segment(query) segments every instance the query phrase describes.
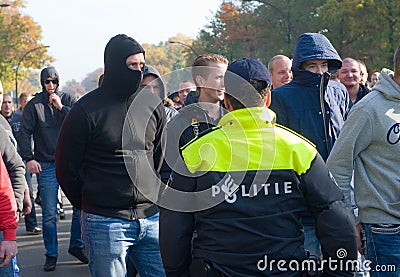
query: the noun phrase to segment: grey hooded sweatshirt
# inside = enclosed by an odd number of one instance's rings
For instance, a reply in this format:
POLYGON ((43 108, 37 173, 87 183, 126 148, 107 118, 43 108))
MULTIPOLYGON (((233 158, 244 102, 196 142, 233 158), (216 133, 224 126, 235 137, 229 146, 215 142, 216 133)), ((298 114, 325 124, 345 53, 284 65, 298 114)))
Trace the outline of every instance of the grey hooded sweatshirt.
POLYGON ((355 200, 359 210, 358 222, 373 224, 385 223, 390 224, 400 224, 400 176, 399 172, 400 156, 400 85, 393 80, 393 72, 387 69, 383 69, 380 76, 380 81, 373 88, 372 92, 367 95, 353 106, 329 157, 327 163, 340 188, 344 192, 347 205, 351 208, 350 197, 350 184, 354 168, 354 186, 355 200))
MULTIPOLYGON (((166 97, 166 91, 167 91, 165 83, 161 75, 158 70, 151 66, 146 64, 144 67, 143 72, 143 78, 144 78, 149 75, 152 75, 160 80, 162 84, 162 90, 161 95, 159 95, 161 99, 165 99, 166 97)), ((164 109, 166 114, 167 120, 168 123, 172 118, 178 114, 178 111, 173 107, 169 105, 164 100, 164 109)))

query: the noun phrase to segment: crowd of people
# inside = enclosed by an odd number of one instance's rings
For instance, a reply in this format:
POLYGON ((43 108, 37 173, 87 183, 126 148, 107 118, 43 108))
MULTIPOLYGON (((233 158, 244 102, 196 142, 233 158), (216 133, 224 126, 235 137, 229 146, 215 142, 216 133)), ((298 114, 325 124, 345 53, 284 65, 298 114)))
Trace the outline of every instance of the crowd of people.
POLYGON ((292 56, 276 55, 266 65, 251 57, 230 61, 223 55, 211 53, 198 56, 192 63, 190 79, 175 80, 176 93, 168 91, 167 81, 155 67, 146 63, 145 49, 135 39, 123 34, 111 37, 104 50, 104 71, 97 88, 78 99, 59 90, 60 76, 54 67, 43 68, 40 75, 42 90, 31 99, 25 93, 20 96, 20 108, 15 111, 11 96, 1 94, 0 149, 3 158, 0 164, 0 276, 11 276, 17 251, 16 232, 19 214, 25 214, 26 233, 35 235, 42 234, 45 251, 44 271, 56 270, 58 254, 57 229, 57 209, 60 188, 73 206, 69 253, 88 266, 92 276, 273 276, 400 276, 400 240, 399 175, 396 170, 400 152, 400 45, 394 54, 394 71, 385 68, 380 72, 372 72, 370 83, 365 64, 355 58, 347 57, 342 59, 327 37, 318 33, 304 33, 298 37, 292 56), (38 226, 31 176, 36 175, 42 210, 42 227, 38 226))

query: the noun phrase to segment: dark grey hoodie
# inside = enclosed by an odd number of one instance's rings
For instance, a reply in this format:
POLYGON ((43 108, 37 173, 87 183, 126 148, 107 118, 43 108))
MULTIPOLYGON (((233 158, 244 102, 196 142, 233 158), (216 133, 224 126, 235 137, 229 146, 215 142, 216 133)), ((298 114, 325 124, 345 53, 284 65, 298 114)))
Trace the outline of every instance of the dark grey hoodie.
MULTIPOLYGON (((161 95, 159 95, 161 99, 165 99, 167 90, 163 79, 158 70, 151 66, 146 64, 143 71, 143 78, 144 78, 149 75, 153 75, 154 76, 160 80, 162 84, 162 90, 161 95)), ((178 114, 178 111, 173 107, 164 101, 164 107, 167 118, 167 122, 169 122, 172 118, 178 114)))

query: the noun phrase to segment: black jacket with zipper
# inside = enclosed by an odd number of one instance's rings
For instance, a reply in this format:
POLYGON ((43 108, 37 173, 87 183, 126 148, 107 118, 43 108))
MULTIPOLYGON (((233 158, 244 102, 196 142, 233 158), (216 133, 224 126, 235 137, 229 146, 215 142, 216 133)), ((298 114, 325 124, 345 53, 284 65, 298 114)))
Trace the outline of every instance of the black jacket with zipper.
POLYGON ((56 109, 49 101, 49 96, 50 96, 45 87, 44 82, 48 77, 59 80, 58 73, 54 67, 49 67, 42 70, 41 73, 40 79, 42 87, 42 92, 39 93, 31 100, 27 104, 22 115, 20 130, 19 134, 17 138, 19 148, 19 152, 23 160, 27 162, 34 159, 39 162, 54 162, 55 149, 57 140, 63 121, 73 105, 77 101, 76 97, 68 93, 64 93, 58 90, 58 86, 54 93, 60 97, 63 106, 61 110, 56 109), (34 151, 32 151, 31 142, 32 135, 33 135, 34 145, 34 151))
POLYGON ((177 171, 185 170, 185 165, 180 155, 180 148, 203 132, 207 132, 218 123, 221 117, 227 113, 227 111, 223 106, 221 102, 220 107, 220 117, 214 120, 209 114, 207 110, 198 103, 191 103, 180 109, 178 114, 167 124, 167 144, 165 154, 165 160, 168 166, 177 171))
POLYGON ((134 40, 124 35, 120 35, 110 40, 105 51, 105 71, 103 83, 100 87, 82 97, 71 110, 66 119, 61 130, 56 152, 56 166, 57 178, 68 199, 75 207, 94 214, 130 220, 149 217, 156 213, 159 209, 153 203, 160 185, 158 172, 163 160, 161 148, 162 133, 166 122, 166 117, 163 106, 159 98, 148 92, 137 90, 142 78, 142 71, 128 69, 125 63, 126 57, 139 52, 132 52, 132 44, 139 46, 134 40), (124 42, 117 45, 117 41, 124 42))

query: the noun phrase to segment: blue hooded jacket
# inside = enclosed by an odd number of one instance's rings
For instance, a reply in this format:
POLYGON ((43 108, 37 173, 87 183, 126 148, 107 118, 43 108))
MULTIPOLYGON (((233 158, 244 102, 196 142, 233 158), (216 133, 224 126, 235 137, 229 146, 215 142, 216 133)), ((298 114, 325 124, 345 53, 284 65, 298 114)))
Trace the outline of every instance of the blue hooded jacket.
POLYGON ((292 67, 293 75, 293 81, 272 91, 272 101, 270 107, 277 115, 277 123, 287 127, 302 135, 316 145, 317 149, 325 161, 326 160, 338 136, 348 112, 350 104, 350 99, 346 88, 338 82, 334 81, 329 81, 330 73, 319 74, 311 72, 301 68, 302 63, 309 60, 328 60, 328 65, 329 71, 339 69, 342 64, 342 60, 335 49, 330 42, 324 35, 315 33, 304 33, 297 40, 294 51, 292 67))

